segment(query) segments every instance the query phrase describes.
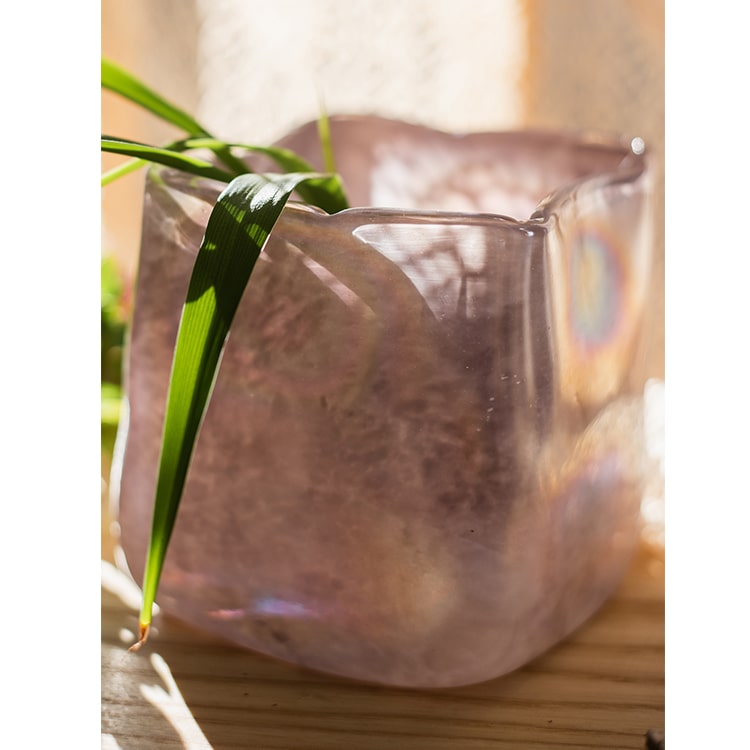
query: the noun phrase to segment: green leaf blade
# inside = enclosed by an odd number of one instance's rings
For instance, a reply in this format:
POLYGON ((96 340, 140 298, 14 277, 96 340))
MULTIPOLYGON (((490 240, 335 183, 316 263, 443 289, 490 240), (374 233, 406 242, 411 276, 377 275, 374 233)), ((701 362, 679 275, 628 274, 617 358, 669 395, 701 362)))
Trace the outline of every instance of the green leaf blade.
POLYGON ((333 173, 337 172, 332 146, 330 126, 330 122, 321 96, 320 103, 320 115, 317 122, 318 132, 325 168, 329 172, 333 173))
MULTIPOLYGON (((331 174, 317 179, 312 179, 298 186, 297 191, 302 199, 309 203, 318 207, 330 214, 349 208, 340 178, 336 175, 331 174)), ((315 169, 306 161, 290 150, 277 147, 244 146, 248 149, 266 155, 274 161, 283 169, 289 172, 311 172, 315 169)))
MULTIPOLYGON (((156 116, 186 132, 190 137, 211 137, 210 133, 188 113, 168 101, 130 73, 106 58, 101 57, 101 86, 135 103, 156 116)), ((217 155, 226 166, 232 170, 232 177, 247 172, 245 165, 231 153, 227 147, 216 150, 217 155)))
POLYGON ((168 393, 151 534, 144 578, 139 640, 132 648, 139 648, 147 637, 162 568, 175 521, 193 451, 218 371, 221 354, 234 316, 253 269, 267 239, 291 194, 299 185, 321 175, 292 173, 284 175, 245 174, 234 179, 220 196, 210 216, 192 274, 179 327, 168 393))
POLYGON ((101 176, 101 186, 104 187, 118 179, 138 170, 147 164, 146 160, 133 158, 127 162, 109 170, 101 176))
POLYGON ((130 100, 149 111, 153 114, 185 131, 192 136, 208 135, 204 128, 190 115, 168 101, 147 86, 131 74, 108 59, 101 57, 101 86, 130 100))
MULTIPOLYGON (((226 143, 213 138, 198 138, 184 140, 179 147, 188 149, 199 148, 206 148, 216 151, 220 148, 238 148, 265 155, 275 162, 281 169, 291 173, 311 173, 315 171, 314 167, 291 150, 278 147, 269 147, 236 143, 226 143)), ((318 207, 330 214, 350 208, 340 178, 334 174, 319 177, 298 185, 297 190, 300 197, 310 204, 318 207)))
MULTIPOLYGON (((101 151, 133 157, 138 159, 157 163, 199 176, 217 180, 228 183, 234 179, 235 174, 219 169, 209 162, 169 148, 156 147, 133 141, 107 136, 101 136, 101 151)), ((109 173, 102 176, 103 183, 107 178, 109 173)))

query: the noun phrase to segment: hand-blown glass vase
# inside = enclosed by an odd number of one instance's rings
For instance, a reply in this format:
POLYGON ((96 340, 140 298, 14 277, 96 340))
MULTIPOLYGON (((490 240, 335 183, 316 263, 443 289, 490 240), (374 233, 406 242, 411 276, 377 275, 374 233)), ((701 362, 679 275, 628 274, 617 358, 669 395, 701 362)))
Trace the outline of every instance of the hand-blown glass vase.
MULTIPOLYGON (((256 267, 236 316, 197 444, 157 597, 162 610, 249 648, 328 673, 397 686, 438 687, 480 682, 515 669, 563 638, 590 616, 616 588, 637 541, 644 469, 642 336, 651 262, 649 176, 641 143, 535 132, 453 135, 379 118, 343 117, 331 119, 332 147, 353 209, 331 216, 297 203, 287 205, 256 267)), ((173 347, 193 261, 220 184, 157 168, 148 177, 141 253, 127 374, 128 407, 122 428, 120 481, 115 482, 122 546, 136 581, 143 575, 173 347)), ((316 127, 311 123, 280 142, 320 166, 316 127)))

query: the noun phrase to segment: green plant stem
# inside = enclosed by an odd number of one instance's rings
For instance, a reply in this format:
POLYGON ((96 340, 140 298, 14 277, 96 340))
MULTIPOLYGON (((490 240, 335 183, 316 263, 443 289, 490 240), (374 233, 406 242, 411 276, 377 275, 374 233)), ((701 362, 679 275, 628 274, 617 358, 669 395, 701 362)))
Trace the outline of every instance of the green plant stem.
POLYGON ((229 183, 236 175, 217 168, 209 162, 188 155, 174 149, 155 147, 132 141, 102 135, 101 142, 101 150, 148 160, 204 177, 218 180, 229 183))
POLYGON ((320 113, 317 124, 319 138, 323 155, 324 165, 325 170, 332 173, 337 173, 331 141, 330 124, 326 110, 321 97, 320 102, 320 113))

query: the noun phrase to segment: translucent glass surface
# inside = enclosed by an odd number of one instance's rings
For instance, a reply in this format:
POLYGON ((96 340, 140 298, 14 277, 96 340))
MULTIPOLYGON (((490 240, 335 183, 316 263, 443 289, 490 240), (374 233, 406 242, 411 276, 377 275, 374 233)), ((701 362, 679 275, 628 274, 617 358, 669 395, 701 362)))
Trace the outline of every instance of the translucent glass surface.
MULTIPOLYGON (((419 687, 460 685, 490 679, 516 668, 563 638, 593 613, 617 586, 637 540, 644 470, 642 339, 651 254, 646 157, 613 140, 542 133, 450 135, 387 120, 358 117, 331 120, 337 164, 355 208, 330 217, 300 205, 288 205, 263 254, 238 311, 196 450, 157 598, 163 610, 247 647, 314 669, 384 684, 419 687)), ((219 185, 161 169, 150 174, 145 199, 143 236, 127 375, 129 417, 122 427, 118 493, 121 540, 132 574, 140 583, 146 552, 171 354, 191 266, 219 185)), ((282 142, 319 163, 316 128, 310 124, 282 142)))

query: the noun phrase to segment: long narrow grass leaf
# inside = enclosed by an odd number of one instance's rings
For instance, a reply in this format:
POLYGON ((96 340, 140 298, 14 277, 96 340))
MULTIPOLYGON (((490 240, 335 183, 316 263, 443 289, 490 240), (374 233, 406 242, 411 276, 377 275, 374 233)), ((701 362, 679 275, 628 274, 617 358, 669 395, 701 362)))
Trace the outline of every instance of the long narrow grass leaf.
POLYGON ((101 63, 101 86, 130 100, 166 121, 176 126, 192 136, 207 135, 207 131, 190 115, 165 99, 134 76, 111 61, 102 56, 101 63))
MULTIPOLYGON (((343 210, 349 207, 340 177, 332 172, 331 174, 302 184, 297 188, 297 192, 301 198, 312 205, 317 206, 330 214, 343 210)), ((251 146, 247 148, 258 153, 262 153, 270 158, 283 169, 290 172, 306 172, 313 171, 313 167, 307 162, 290 150, 276 147, 251 146)))
POLYGON ((134 158, 105 172, 101 177, 101 186, 103 187, 126 175, 138 170, 148 164, 146 160, 134 158))
POLYGON ((223 170, 204 160, 168 148, 156 147, 128 140, 118 139, 108 136, 101 136, 101 150, 142 159, 178 169, 196 175, 226 182, 231 182, 235 175, 223 170))
MULTIPOLYGON (((155 115, 186 132, 190 136, 210 136, 209 132, 188 113, 167 100, 130 73, 106 58, 101 57, 101 86, 106 89, 126 98, 155 115)), ((232 172, 233 176, 247 172, 245 165, 233 155, 228 148, 217 150, 217 154, 222 161, 232 172)))
POLYGON ((178 510, 191 457, 219 366, 220 358, 234 315, 257 259, 289 196, 300 184, 321 175, 292 173, 284 175, 247 174, 235 178, 219 197, 213 209, 195 262, 179 327, 168 392, 151 535, 143 585, 143 603, 140 619, 139 641, 131 648, 139 648, 147 637, 162 567, 178 510))
MULTIPOLYGON (((187 139, 174 146, 189 149, 205 148, 215 151, 220 147, 242 149, 267 156, 286 172, 308 173, 316 171, 312 165, 289 149, 234 143, 226 143, 213 138, 200 137, 187 139)), ((340 178, 334 174, 313 179, 298 186, 297 192, 301 198, 310 204, 318 207, 330 214, 343 210, 349 207, 340 178)))
POLYGON ((332 147, 329 118, 321 95, 320 100, 320 114, 317 123, 318 132, 323 158, 324 167, 326 171, 333 173, 337 171, 332 147))

